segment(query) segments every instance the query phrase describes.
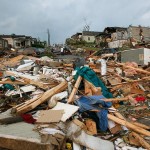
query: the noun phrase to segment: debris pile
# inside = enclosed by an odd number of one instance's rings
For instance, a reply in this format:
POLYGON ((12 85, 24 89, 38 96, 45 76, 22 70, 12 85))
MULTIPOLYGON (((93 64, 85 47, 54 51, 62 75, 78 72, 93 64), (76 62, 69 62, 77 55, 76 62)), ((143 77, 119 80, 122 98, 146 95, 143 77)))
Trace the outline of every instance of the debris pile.
POLYGON ((1 128, 0 140, 5 141, 5 142, 0 143, 0 147, 12 149, 38 149, 79 150, 83 149, 100 150, 139 150, 150 149, 150 85, 150 66, 139 67, 135 62, 120 63, 108 58, 113 56, 101 57, 91 55, 84 66, 75 67, 74 61, 66 62, 62 60, 55 60, 48 57, 37 58, 35 57, 21 55, 10 59, 1 59, 0 84, 0 123, 1 128), (22 131, 16 131, 22 127, 22 131))

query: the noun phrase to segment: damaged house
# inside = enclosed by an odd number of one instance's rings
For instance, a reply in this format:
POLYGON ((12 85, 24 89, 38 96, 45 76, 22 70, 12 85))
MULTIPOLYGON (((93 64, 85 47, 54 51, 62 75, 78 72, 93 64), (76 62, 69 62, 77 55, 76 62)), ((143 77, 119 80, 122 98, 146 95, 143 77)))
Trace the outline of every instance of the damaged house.
POLYGON ((108 42, 108 47, 111 48, 115 48, 122 47, 123 44, 127 43, 128 37, 128 35, 127 28, 119 27, 107 27, 104 29, 104 33, 111 34, 111 40, 112 41, 108 42))
POLYGON ((130 43, 128 42, 132 42, 133 47, 134 46, 139 43, 149 43, 150 41, 150 29, 149 27, 135 26, 131 26, 131 24, 128 28, 116 27, 108 27, 104 29, 104 32, 107 33, 111 34, 111 42, 108 43, 108 47, 111 48, 117 48, 121 47, 125 44, 130 43))
POLYGON ((11 47, 16 48, 21 48, 30 47, 33 43, 34 45, 35 40, 35 38, 34 40, 31 36, 19 35, 11 34, 13 35, 0 35, 1 38, 8 41, 8 43, 11 47))
POLYGON ((82 35, 83 34, 79 32, 71 36, 71 40, 72 39, 79 41, 81 40, 82 35))
POLYGON ((104 33, 111 34, 111 37, 112 41, 121 40, 125 40, 129 37, 128 36, 127 28, 119 27, 107 27, 104 29, 104 33))
POLYGON ((101 45, 101 43, 110 42, 111 40, 111 34, 103 32, 99 33, 99 34, 95 36, 95 41, 97 45, 101 45))
POLYGON ((137 42, 143 42, 147 43, 150 42, 150 28, 148 27, 134 26, 132 26, 130 25, 127 30, 128 30, 129 37, 133 40, 137 42))

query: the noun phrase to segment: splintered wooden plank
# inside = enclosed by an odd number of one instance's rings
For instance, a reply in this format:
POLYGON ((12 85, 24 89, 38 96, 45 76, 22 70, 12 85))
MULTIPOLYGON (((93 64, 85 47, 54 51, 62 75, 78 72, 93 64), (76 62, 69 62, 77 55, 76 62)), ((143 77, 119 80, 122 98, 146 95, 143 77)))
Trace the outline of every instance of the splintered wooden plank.
POLYGON ((85 93, 85 95, 92 96, 92 91, 89 85, 86 81, 85 79, 84 81, 85 93))
POLYGON ((111 77, 107 78, 107 79, 111 85, 114 85, 122 83, 121 82, 121 78, 119 77, 111 77))
POLYGON ((133 132, 132 133, 132 134, 139 142, 142 146, 148 150, 150 150, 150 144, 139 135, 137 133, 133 132))
POLYGON ((0 84, 13 84, 24 85, 28 84, 26 82, 14 81, 0 81, 0 84))
POLYGON ((82 78, 80 75, 77 80, 71 93, 68 100, 68 103, 70 103, 74 101, 74 97, 78 89, 81 82, 82 78))
POLYGON ((150 132, 144 129, 129 122, 125 120, 120 119, 110 114, 107 115, 108 119, 109 119, 117 123, 127 127, 128 128, 138 133, 148 136, 150 136, 150 132))
POLYGON ((37 81, 37 77, 33 78, 35 76, 30 76, 30 78, 28 77, 23 74, 23 75, 18 72, 10 71, 6 71, 6 75, 17 76, 19 76, 24 82, 15 81, 11 83, 14 84, 18 82, 19 85, 19 83, 22 84, 20 83, 24 84, 22 83, 27 84, 31 84, 36 86, 45 90, 48 89, 49 89, 49 85, 47 83, 47 85, 42 82, 38 80, 37 81))
POLYGON ((67 81, 64 81, 55 87, 51 89, 46 91, 41 97, 36 100, 32 102, 28 105, 25 104, 25 107, 21 106, 22 108, 23 109, 16 108, 19 109, 17 112, 19 114, 25 113, 33 109, 37 106, 44 102, 50 98, 54 95, 65 90, 67 87, 68 86, 67 81))
POLYGON ((36 123, 48 123, 59 122, 61 119, 63 115, 64 111, 65 110, 44 110, 40 112, 40 117, 37 119, 36 123))
POLYGON ((123 66, 125 68, 129 68, 134 70, 140 73, 144 73, 145 74, 150 75, 150 72, 139 68, 137 68, 130 66, 126 65, 123 63, 116 63, 119 65, 123 66))

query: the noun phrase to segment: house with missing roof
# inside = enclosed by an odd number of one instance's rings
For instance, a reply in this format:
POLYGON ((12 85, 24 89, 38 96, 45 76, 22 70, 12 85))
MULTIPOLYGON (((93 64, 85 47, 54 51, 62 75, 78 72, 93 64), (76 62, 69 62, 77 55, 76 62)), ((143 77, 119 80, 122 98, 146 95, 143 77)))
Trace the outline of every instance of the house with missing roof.
POLYGON ((9 46, 13 48, 18 48, 16 49, 21 48, 29 47, 36 42, 36 39, 31 37, 32 36, 18 35, 13 34, 9 35, 0 35, 0 38, 8 41, 9 46))
POLYGON ((101 42, 110 42, 111 40, 111 34, 102 32, 100 33, 99 34, 95 36, 95 40, 97 45, 100 45, 101 42))
POLYGON ((77 33, 71 36, 71 39, 78 40, 76 41, 81 41, 82 33, 81 32, 77 32, 77 33))
POLYGON ((104 29, 104 33, 111 34, 111 39, 112 41, 121 40, 127 40, 128 38, 128 33, 127 28, 121 27, 107 27, 104 29))
POLYGON ((104 29, 104 33, 106 33, 111 35, 110 37, 111 39, 108 43, 108 47, 111 48, 117 48, 121 47, 128 42, 128 39, 129 37, 127 28, 121 27, 107 27, 104 29))
POLYGON ((108 47, 111 48, 117 48, 121 47, 125 44, 127 44, 131 42, 132 42, 133 47, 134 46, 138 43, 145 43, 145 44, 150 42, 150 27, 134 26, 130 25, 128 28, 116 27, 108 27, 104 29, 104 32, 107 33, 111 34, 111 42, 108 43, 108 47))

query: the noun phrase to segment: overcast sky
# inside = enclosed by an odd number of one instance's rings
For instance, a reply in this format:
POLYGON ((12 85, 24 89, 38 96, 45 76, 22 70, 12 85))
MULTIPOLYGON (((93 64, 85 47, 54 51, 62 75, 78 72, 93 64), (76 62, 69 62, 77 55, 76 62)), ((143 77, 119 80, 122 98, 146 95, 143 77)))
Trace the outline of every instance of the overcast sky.
POLYGON ((86 23, 90 26, 90 30, 95 31, 103 31, 104 28, 110 26, 117 26, 126 27, 130 25, 137 25, 150 26, 150 0, 0 0, 0 34, 13 34, 11 33, 20 34, 30 35, 33 37, 38 37, 42 40, 47 40, 47 29, 49 28, 51 36, 51 43, 61 43, 65 41, 65 39, 77 32, 82 32, 83 28, 86 23))

